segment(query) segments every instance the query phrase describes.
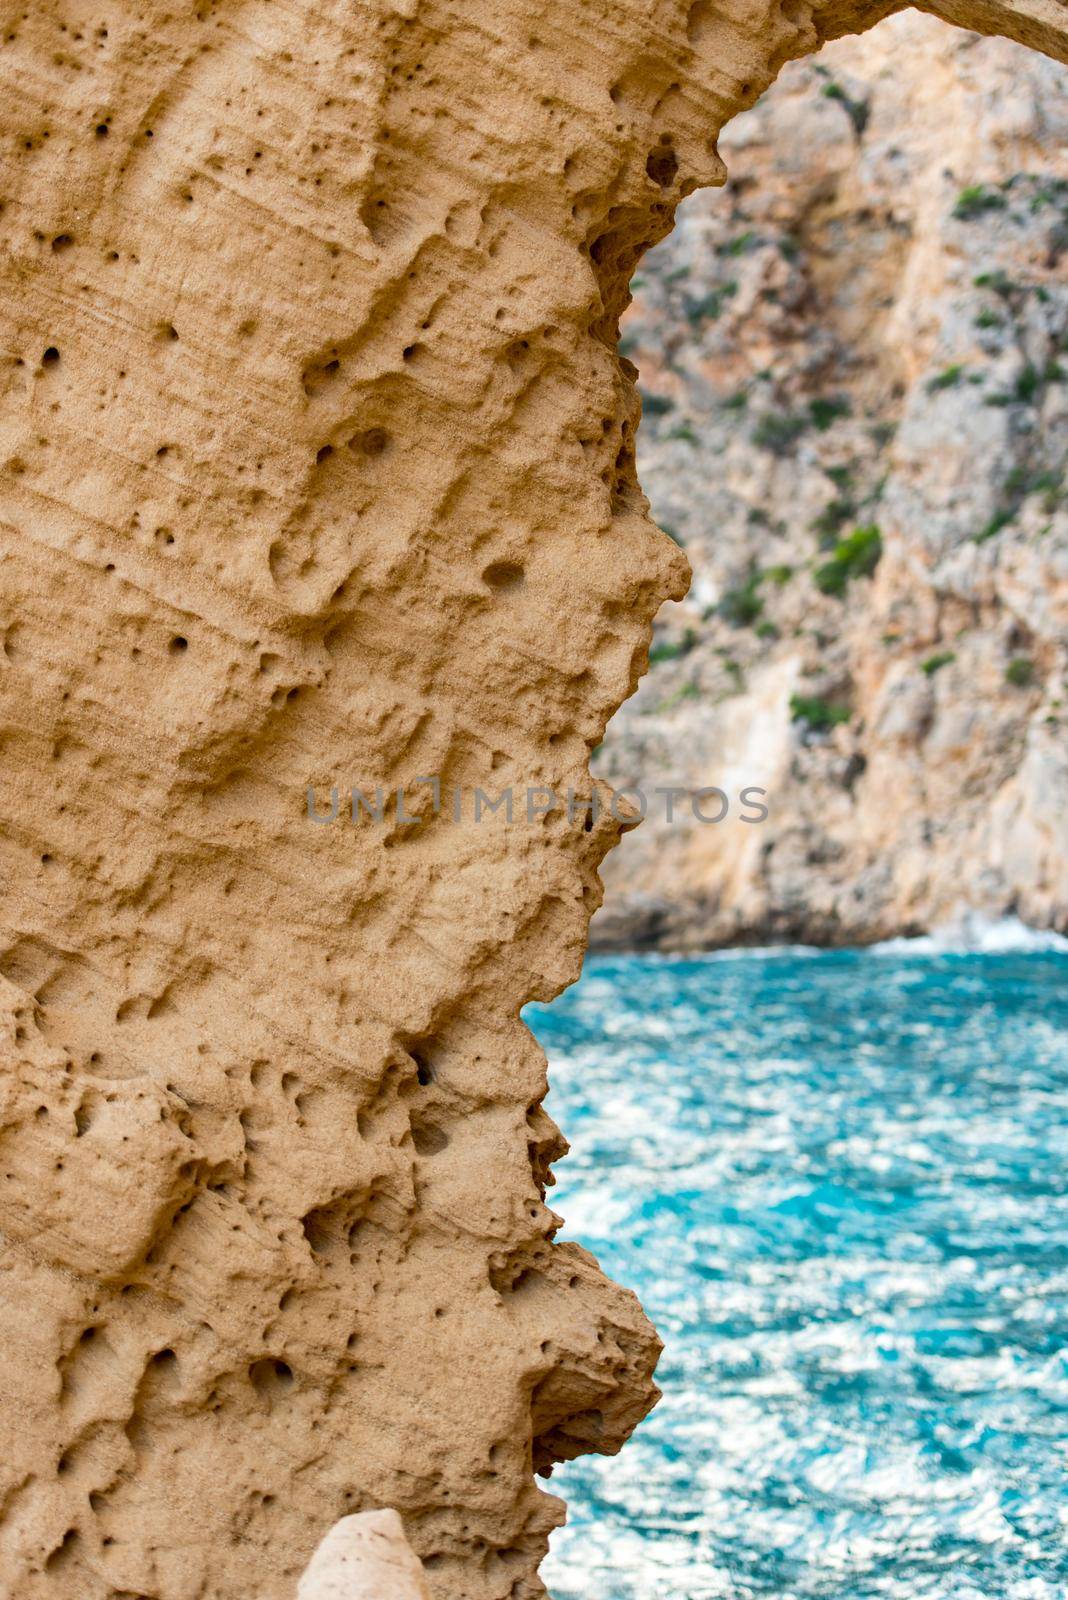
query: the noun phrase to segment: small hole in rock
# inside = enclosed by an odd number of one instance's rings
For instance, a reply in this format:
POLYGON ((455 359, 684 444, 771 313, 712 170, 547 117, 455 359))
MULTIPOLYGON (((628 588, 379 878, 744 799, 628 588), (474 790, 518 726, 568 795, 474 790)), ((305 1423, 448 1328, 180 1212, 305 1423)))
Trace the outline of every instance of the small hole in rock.
POLYGON ((646 171, 649 177, 662 188, 670 188, 678 172, 678 159, 673 148, 669 145, 665 145, 651 151, 646 161, 646 171))
POLYGON ((80 1541, 80 1537, 76 1529, 72 1528, 66 1532, 60 1545, 50 1553, 45 1563, 45 1571, 50 1572, 68 1564, 75 1553, 76 1548, 80 1541))
POLYGON ((348 447, 352 450, 370 457, 375 457, 381 455, 389 445, 389 435, 385 430, 379 427, 372 427, 353 436, 348 442, 348 447))
POLYGON ((524 580, 524 568, 518 563, 506 560, 493 563, 482 572, 483 581, 496 591, 502 592, 517 588, 524 580))
POLYGON ((279 1359, 265 1358, 254 1363, 249 1370, 249 1376, 253 1385, 260 1394, 267 1395, 292 1387, 294 1377, 291 1367, 284 1361, 279 1359))
POLYGON ((417 1154, 424 1156, 431 1156, 442 1152, 449 1144, 449 1137, 443 1129, 433 1124, 412 1125, 412 1139, 417 1154))

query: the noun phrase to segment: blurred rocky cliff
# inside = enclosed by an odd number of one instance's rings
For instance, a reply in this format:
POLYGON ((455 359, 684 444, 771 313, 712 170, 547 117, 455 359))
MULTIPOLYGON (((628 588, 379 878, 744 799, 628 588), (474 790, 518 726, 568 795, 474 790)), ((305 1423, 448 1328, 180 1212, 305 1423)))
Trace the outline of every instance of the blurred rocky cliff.
MULTIPOLYGON (((1002 40, 980 39, 911 12, 795 66, 720 142, 731 180, 686 202, 676 232, 640 266, 623 342, 645 395, 638 464, 656 516, 688 550, 696 576, 688 600, 662 611, 648 676, 611 725, 594 770, 617 786, 641 786, 651 817, 606 863, 607 904, 594 923, 594 944, 687 947, 773 940, 853 942, 930 929, 972 910, 1064 929, 1068 916, 1068 88, 1063 68, 1002 40), (711 785, 724 789, 731 809, 721 823, 695 821, 689 795, 711 785), (744 823, 737 795, 746 785, 767 789, 768 820, 744 823), (653 788, 679 785, 671 826, 653 788)), ((706 796, 699 806, 714 817, 723 803, 706 796)))

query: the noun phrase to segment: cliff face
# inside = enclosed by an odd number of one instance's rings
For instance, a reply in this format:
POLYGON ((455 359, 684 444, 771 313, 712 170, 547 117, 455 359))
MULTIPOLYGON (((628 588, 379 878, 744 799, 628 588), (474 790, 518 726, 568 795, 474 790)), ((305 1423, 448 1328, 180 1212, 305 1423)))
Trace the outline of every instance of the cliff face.
MULTIPOLYGON (((723 178, 715 136, 794 57, 890 8, 787 4, 546 6, 395 3, 56 0, 2 13, 3 497, 0 591, 4 918, 2 940, 0 1584, 10 1600, 287 1600, 318 1538, 340 1515, 396 1506, 437 1600, 538 1596, 537 1564, 562 1506, 535 1486, 532 1470, 587 1449, 614 1451, 650 1403, 657 1342, 635 1302, 574 1245, 559 1245, 543 1191, 563 1141, 541 1108, 545 1064, 517 1011, 575 978, 615 820, 471 813, 473 789, 587 788, 588 753, 644 667, 653 614, 686 586, 686 560, 651 523, 633 468, 637 394, 614 341, 632 267, 688 191, 723 178), (382 815, 329 821, 333 786, 360 788, 382 815), (309 784, 328 820, 308 818, 309 784)), ((947 2, 945 12, 1064 54, 1053 0, 947 2)))
MULTIPOLYGON (((593 927, 595 940, 685 947, 739 939, 850 942, 927 929, 971 911, 1068 928, 1068 287, 1068 105, 1063 67, 1005 41, 977 38, 911 13, 787 69, 759 106, 735 120, 720 144, 732 176, 725 192, 689 200, 676 231, 642 266, 623 339, 647 395, 639 464, 656 516, 684 542, 697 576, 687 601, 664 611, 649 677, 613 723, 594 769, 615 784, 639 783, 651 794, 652 818, 608 865, 609 903, 593 927), (652 785, 723 786, 733 807, 721 824, 701 824, 680 796, 670 828, 652 785), (748 784, 767 789, 767 820, 747 823, 737 795, 748 784)), ((708 796, 701 809, 714 818, 723 804, 708 796)))

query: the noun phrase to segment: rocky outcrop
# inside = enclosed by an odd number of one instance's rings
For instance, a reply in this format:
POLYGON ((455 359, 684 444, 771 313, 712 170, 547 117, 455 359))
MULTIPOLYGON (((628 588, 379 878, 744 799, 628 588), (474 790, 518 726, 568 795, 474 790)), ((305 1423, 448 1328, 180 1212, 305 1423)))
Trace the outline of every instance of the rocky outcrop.
MULTIPOLYGON (((858 942, 1012 912, 1041 927, 1068 928, 1068 708, 1068 154, 1068 105, 1062 67, 1003 40, 982 39, 910 13, 788 69, 758 107, 733 122, 721 145, 732 175, 725 194, 693 197, 674 235, 644 262, 623 339, 647 393, 640 466, 656 515, 684 542, 697 574, 688 599, 661 616, 650 675, 611 726, 595 770, 616 785, 679 785, 672 823, 654 798, 649 823, 607 864, 608 903, 593 925, 596 942, 682 948, 742 941, 858 942), (732 806, 720 824, 696 819, 686 795, 704 784, 724 786, 732 806), (747 785, 766 789, 767 818, 739 800, 747 785)), ((708 797, 702 816, 715 818, 724 807, 708 797)))
MULTIPOLYGON (((588 754, 644 668, 653 614, 687 584, 686 559, 652 524, 633 469, 638 396, 615 339, 632 269, 688 191, 723 179, 716 134, 790 59, 888 12, 884 4, 613 4, 588 17, 569 5, 450 6, 426 0, 182 0, 51 1, 2 13, 3 503, 0 526, 4 1095, 0 1131, 1 1327, 0 1583, 10 1600, 288 1600, 322 1532, 347 1513, 396 1506, 437 1600, 528 1600, 559 1505, 532 1475, 584 1450, 615 1451, 652 1401, 657 1341, 632 1297, 557 1232, 543 1193, 564 1143, 543 1110, 545 1062, 517 1012, 577 976, 603 858, 624 822, 541 808, 474 813, 477 789, 588 789, 588 754), (308 815, 313 798, 359 789, 355 818, 308 815)), ((1048 0, 946 0, 942 13, 1064 55, 1061 7, 1048 0)))
POLYGON ((298 1587, 297 1600, 430 1600, 423 1569, 406 1541, 400 1517, 394 1510, 388 1509, 355 1514, 338 1522, 319 1545, 298 1587))

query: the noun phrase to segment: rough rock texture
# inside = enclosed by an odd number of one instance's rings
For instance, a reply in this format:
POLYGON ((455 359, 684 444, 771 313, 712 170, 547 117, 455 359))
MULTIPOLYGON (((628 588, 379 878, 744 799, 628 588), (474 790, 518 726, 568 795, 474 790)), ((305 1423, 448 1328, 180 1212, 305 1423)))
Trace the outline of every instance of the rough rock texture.
POLYGON ((661 616, 650 675, 612 724, 595 769, 611 783, 723 784, 733 807, 720 825, 698 824, 684 798, 667 828, 664 805, 607 865, 608 902, 593 924, 594 941, 680 948, 737 941, 852 942, 929 929, 969 914, 1017 913, 1034 924, 1068 929, 1068 96, 1063 67, 1021 47, 906 13, 786 71, 757 107, 734 121, 720 145, 732 175, 727 191, 689 200, 674 234, 643 263, 622 343, 639 367, 646 398, 639 461, 655 514, 683 540, 697 575, 687 600, 661 616), (737 797, 747 784, 768 789, 769 818, 756 827, 737 797), (859 558, 852 576, 842 545, 853 539, 859 558))
MULTIPOLYGON (((535 1572, 561 1505, 536 1487, 531 1470, 587 1449, 615 1450, 650 1403, 657 1341, 634 1303, 575 1245, 555 1245, 543 1188, 563 1142, 542 1110, 545 1065, 517 1010, 575 978, 615 822, 436 815, 423 785, 418 821, 310 822, 306 786, 376 789, 439 774, 449 786, 584 785, 589 752, 644 667, 654 611, 686 586, 686 560, 650 521, 632 466, 638 396, 615 342, 631 269, 688 190, 724 177, 715 136, 794 57, 892 7, 749 0, 545 5, 333 0, 46 0, 0 13, 4 377, 0 594, 4 878, 0 1255, 0 1585, 11 1600, 287 1600, 323 1531, 348 1511, 397 1506, 436 1600, 519 1600, 543 1593, 535 1572)), ((1065 54, 1055 0, 945 0, 943 14, 1065 54)))
POLYGON ((406 1540, 400 1518, 395 1511, 390 1509, 353 1514, 337 1523, 321 1542, 298 1586, 297 1600, 430 1600, 423 1569, 406 1540))

